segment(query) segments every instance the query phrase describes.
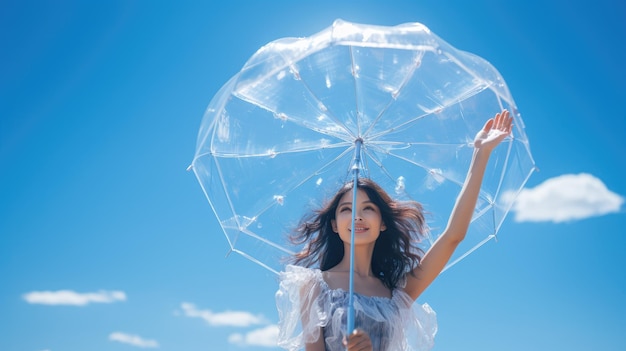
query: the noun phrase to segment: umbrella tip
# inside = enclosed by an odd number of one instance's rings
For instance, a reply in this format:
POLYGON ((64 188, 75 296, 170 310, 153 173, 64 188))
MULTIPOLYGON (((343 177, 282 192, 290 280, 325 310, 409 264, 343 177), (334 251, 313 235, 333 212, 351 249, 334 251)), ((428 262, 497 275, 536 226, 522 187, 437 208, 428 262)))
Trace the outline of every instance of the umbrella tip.
POLYGON ((193 168, 193 164, 189 165, 186 169, 186 171, 191 171, 193 168))

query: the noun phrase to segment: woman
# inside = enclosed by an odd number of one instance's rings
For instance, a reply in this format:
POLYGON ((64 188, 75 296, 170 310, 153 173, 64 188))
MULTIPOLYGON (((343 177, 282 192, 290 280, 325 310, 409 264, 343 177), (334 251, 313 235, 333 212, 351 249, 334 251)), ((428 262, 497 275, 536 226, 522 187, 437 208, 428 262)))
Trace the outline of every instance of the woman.
POLYGON ((437 327, 435 315, 428 305, 413 306, 413 303, 440 273, 459 244, 464 238, 471 220, 488 160, 492 150, 512 131, 512 120, 506 109, 488 121, 474 140, 475 149, 465 182, 450 216, 447 227, 425 254, 414 244, 423 238, 426 228, 422 208, 418 203, 394 201, 380 186, 368 179, 358 179, 356 205, 352 204, 352 183, 346 184, 325 207, 312 214, 302 222, 295 232, 294 241, 308 244, 294 258, 295 265, 289 266, 282 274, 277 299, 280 321, 279 345, 290 350, 304 349, 311 351, 357 350, 368 351, 429 350, 432 346, 437 327), (347 296, 350 266, 349 258, 352 210, 353 205, 355 209, 354 303, 356 332, 345 337, 347 296))

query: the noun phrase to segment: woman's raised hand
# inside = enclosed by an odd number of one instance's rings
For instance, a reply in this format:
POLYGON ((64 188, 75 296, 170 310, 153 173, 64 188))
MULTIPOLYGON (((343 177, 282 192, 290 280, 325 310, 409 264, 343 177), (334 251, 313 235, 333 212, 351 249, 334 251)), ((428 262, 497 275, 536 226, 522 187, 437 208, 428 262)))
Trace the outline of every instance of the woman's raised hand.
POLYGON ((512 123, 512 118, 508 110, 504 110, 500 113, 497 113, 495 117, 488 120, 483 128, 476 136, 474 140, 474 146, 479 149, 487 151, 493 150, 506 136, 510 135, 513 126, 512 123))

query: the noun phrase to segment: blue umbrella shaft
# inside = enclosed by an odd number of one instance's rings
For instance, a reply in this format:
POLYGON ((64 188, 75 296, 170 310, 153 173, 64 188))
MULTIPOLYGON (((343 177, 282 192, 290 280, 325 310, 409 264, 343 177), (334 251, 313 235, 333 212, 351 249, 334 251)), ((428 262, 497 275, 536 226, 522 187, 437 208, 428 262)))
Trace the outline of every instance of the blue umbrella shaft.
POLYGON ((350 258, 349 289, 348 305, 347 328, 347 335, 351 335, 354 330, 355 325, 354 298, 354 275, 355 235, 356 210, 358 178, 359 176, 361 147, 362 141, 361 139, 357 139, 355 143, 355 158, 354 169, 353 190, 351 222, 350 258))

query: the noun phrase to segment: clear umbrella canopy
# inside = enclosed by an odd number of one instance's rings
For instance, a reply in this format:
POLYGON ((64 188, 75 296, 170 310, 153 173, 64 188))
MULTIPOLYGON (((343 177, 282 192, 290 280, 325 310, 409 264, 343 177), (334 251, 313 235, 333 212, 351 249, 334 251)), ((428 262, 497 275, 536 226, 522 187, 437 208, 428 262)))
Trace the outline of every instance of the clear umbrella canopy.
POLYGON ((515 198, 535 168, 522 120, 504 80, 494 67, 482 58, 454 48, 421 24, 412 23, 391 27, 356 24, 338 20, 330 27, 307 38, 285 38, 271 42, 257 51, 237 74, 232 77, 215 96, 206 110, 198 137, 196 153, 191 165, 219 222, 221 230, 210 230, 211 235, 225 235, 231 250, 275 272, 282 270, 285 258, 300 248, 290 246, 287 236, 304 214, 319 206, 352 177, 355 156, 361 159, 359 176, 372 178, 396 198, 416 200, 424 205, 430 230, 428 240, 420 244, 426 251, 444 228, 468 169, 473 151, 473 139, 487 119, 504 109, 510 110, 514 120, 513 133, 492 153, 469 232, 449 264, 454 264, 481 245, 495 237, 515 198))

